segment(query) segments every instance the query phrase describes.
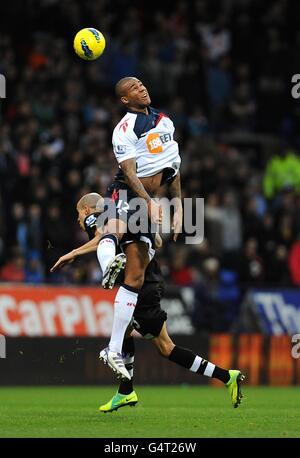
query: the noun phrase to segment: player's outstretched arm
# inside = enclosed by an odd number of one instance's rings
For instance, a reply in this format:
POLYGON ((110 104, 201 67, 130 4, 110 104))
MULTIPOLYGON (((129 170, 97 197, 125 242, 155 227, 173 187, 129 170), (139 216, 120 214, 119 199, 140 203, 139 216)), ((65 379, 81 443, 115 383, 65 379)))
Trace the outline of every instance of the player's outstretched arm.
POLYGON ((153 223, 158 224, 162 224, 162 210, 161 206, 154 201, 149 195, 145 189, 143 185, 139 179, 136 174, 136 163, 135 159, 127 159, 120 163, 123 172, 126 179, 126 181, 129 186, 137 195, 145 200, 147 204, 149 214, 153 223))
POLYGON ((178 236, 182 231, 182 225, 183 211, 182 206, 181 189, 180 172, 178 172, 175 178, 171 184, 169 186, 171 197, 175 202, 175 207, 172 224, 173 238, 174 241, 176 242, 178 236))
POLYGON ((59 268, 60 268, 67 264, 71 263, 79 256, 80 256, 93 252, 97 251, 97 247, 99 243, 102 233, 98 232, 97 232, 94 238, 88 242, 83 245, 60 257, 50 270, 50 272, 53 272, 59 268))

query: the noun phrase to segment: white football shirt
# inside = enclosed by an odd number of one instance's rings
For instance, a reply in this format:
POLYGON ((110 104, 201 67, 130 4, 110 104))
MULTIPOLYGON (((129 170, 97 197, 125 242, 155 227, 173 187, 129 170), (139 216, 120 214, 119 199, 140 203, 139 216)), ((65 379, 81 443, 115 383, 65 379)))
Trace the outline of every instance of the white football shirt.
MULTIPOLYGON (((168 179, 175 177, 180 167, 181 159, 179 153, 178 144, 173 138, 175 129, 173 123, 169 117, 162 113, 148 106, 149 115, 138 112, 128 111, 127 113, 117 125, 114 130, 112 140, 114 153, 119 164, 128 159, 135 158, 137 168, 136 171, 138 177, 145 177, 152 176, 167 169, 170 173, 168 179)), ((120 170, 115 179, 120 179, 124 178, 122 170, 120 170)))

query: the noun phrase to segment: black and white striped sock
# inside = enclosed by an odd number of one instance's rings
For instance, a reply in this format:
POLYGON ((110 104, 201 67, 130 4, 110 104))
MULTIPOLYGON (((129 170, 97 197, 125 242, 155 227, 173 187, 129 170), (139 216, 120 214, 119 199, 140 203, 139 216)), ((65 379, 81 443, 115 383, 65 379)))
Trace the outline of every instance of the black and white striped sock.
POLYGON ((230 378, 229 371, 221 368, 206 360, 200 356, 194 354, 191 350, 187 349, 177 346, 176 345, 169 356, 169 360, 172 361, 193 372, 206 376, 219 379, 224 383, 228 382, 230 378))

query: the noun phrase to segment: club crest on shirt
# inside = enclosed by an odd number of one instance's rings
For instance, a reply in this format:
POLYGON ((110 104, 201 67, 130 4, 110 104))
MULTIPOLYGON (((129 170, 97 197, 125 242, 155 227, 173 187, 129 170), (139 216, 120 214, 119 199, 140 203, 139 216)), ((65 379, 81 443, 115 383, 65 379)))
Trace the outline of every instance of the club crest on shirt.
POLYGON ((126 145, 117 145, 116 148, 116 153, 119 154, 125 154, 126 152, 126 145))

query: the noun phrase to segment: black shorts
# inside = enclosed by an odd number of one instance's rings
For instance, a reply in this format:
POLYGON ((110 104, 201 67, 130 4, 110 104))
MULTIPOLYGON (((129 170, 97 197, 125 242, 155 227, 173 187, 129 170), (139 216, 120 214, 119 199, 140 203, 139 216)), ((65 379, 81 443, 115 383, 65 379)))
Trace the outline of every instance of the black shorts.
POLYGON ((132 325, 136 331, 140 333, 144 337, 150 339, 159 336, 164 323, 167 319, 167 313, 161 309, 160 302, 163 292, 163 287, 161 283, 155 282, 150 283, 145 283, 139 295, 137 304, 134 312, 132 325))
POLYGON ((117 210, 111 217, 124 221, 127 225, 127 232, 124 234, 120 243, 120 247, 123 251, 124 246, 127 244, 140 241, 147 243, 148 246, 150 259, 154 256, 155 244, 155 231, 151 233, 151 223, 148 215, 148 211, 146 206, 142 209, 138 209, 140 217, 137 219, 133 216, 137 213, 137 209, 132 200, 138 197, 125 183, 115 181, 108 188, 107 197, 109 197, 113 200, 117 210), (136 221, 136 228, 141 227, 143 230, 133 230, 133 225, 130 225, 136 221))

